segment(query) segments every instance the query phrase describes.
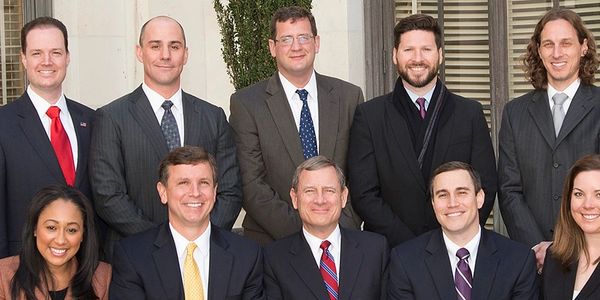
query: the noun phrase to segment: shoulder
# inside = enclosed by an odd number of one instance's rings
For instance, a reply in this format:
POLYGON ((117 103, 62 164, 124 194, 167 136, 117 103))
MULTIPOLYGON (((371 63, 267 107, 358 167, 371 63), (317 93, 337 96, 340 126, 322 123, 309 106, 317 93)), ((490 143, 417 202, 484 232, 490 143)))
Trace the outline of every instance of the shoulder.
POLYGON ((357 110, 359 110, 366 114, 377 114, 378 118, 382 112, 386 109, 387 105, 393 101, 393 93, 389 93, 384 95, 376 97, 372 99, 358 105, 357 110))
POLYGON ((388 244, 386 238, 382 235, 373 232, 356 230, 354 229, 341 228, 342 235, 354 240, 362 244, 362 245, 366 245, 370 247, 378 247, 384 244, 388 244))
POLYGON ((141 86, 130 93, 122 96, 112 101, 98 109, 100 111, 105 111, 109 113, 115 113, 120 112, 124 110, 124 108, 128 107, 132 104, 134 100, 140 97, 145 97, 141 86))
POLYGON ((122 239, 116 242, 118 243, 126 253, 132 252, 134 253, 138 252, 142 252, 150 248, 150 247, 154 242, 160 229, 164 225, 157 226, 142 232, 131 235, 122 239))
POLYGON ((521 110, 529 104, 534 96, 536 96, 542 93, 546 93, 546 91, 544 90, 532 90, 522 95, 517 97, 510 101, 505 105, 505 109, 506 111, 517 110, 521 110))
POLYGON ((392 258, 401 258, 409 260, 419 257, 425 252, 425 249, 432 238, 434 234, 439 234, 440 229, 434 229, 419 236, 407 241, 400 244, 392 249, 392 258))
MULTIPOLYGON (((20 97, 9 103, 0 107, 0 116, 2 116, 2 119, 9 118, 14 118, 15 114, 21 110, 24 104, 25 106, 26 102, 26 101, 30 101, 29 98, 26 93, 20 97)), ((32 109, 34 109, 32 104, 30 104, 32 109)))
POLYGON ((112 275, 112 268, 110 264, 104 262, 100 262, 97 267, 94 273, 93 278, 93 286, 97 294, 106 294, 106 292, 110 283, 112 275))
POLYGON ((207 101, 199 98, 186 92, 182 91, 182 96, 184 101, 189 101, 196 106, 201 108, 201 109, 209 111, 211 113, 219 114, 223 113, 223 112, 222 108, 207 101))
POLYGON ((483 229, 482 234, 487 236, 487 238, 494 241, 498 250, 501 254, 502 257, 509 258, 519 258, 524 259, 533 254, 532 249, 525 245, 519 242, 512 240, 497 233, 489 230, 483 229))
POLYGON ((249 86, 243 88, 238 90, 232 94, 231 98, 232 102, 234 100, 245 102, 260 101, 264 97, 256 97, 257 95, 265 93, 268 83, 273 80, 277 82, 277 79, 273 77, 278 75, 273 75, 270 77, 262 80, 249 86))
POLYGON ((17 254, 16 256, 12 256, 1 259, 0 260, 0 273, 4 276, 8 275, 10 274, 11 275, 6 277, 12 277, 16 271, 19 265, 19 257, 17 254))
POLYGON ((67 104, 70 110, 74 109, 79 111, 83 113, 83 114, 92 115, 94 112, 94 110, 83 104, 71 99, 66 98, 67 104))
POLYGON ((475 100, 469 99, 454 93, 448 91, 448 98, 455 102, 456 110, 466 111, 464 110, 471 111, 482 111, 483 108, 480 102, 475 100))
POLYGON ((283 253, 289 252, 290 248, 293 243, 297 243, 303 240, 301 231, 299 231, 283 238, 274 241, 270 243, 264 247, 265 256, 266 258, 275 257, 279 257, 283 253))
POLYGON ((213 243, 222 244, 217 240, 221 239, 226 241, 228 245, 227 251, 231 253, 235 256, 244 256, 251 257, 256 256, 261 253, 261 249, 259 245, 254 241, 234 233, 219 228, 213 225, 211 228, 211 244, 213 243))

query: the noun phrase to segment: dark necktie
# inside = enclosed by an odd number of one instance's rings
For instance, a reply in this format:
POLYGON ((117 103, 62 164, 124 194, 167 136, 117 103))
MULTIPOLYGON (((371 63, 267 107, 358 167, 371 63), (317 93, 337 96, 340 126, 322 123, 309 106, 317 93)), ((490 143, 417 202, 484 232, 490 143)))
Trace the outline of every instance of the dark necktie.
POLYGON ((565 113, 563 107, 563 103, 568 99, 568 95, 567 95, 563 93, 556 93, 552 98, 554 105, 552 109, 553 120, 555 131, 555 135, 558 136, 561 127, 565 116, 565 113))
POLYGON ((308 92, 304 89, 300 89, 295 91, 299 95, 300 99, 303 103, 301 113, 299 130, 299 134, 303 149, 303 154, 305 159, 307 159, 318 155, 316 136, 313 122, 307 101, 308 92))
POLYGON ((456 269, 454 278, 456 290, 458 294, 458 300, 471 300, 472 280, 472 274, 467 260, 470 256, 469 252, 466 248, 461 248, 457 251, 456 255, 459 259, 456 269))
POLYGON ((59 107, 55 106, 51 106, 46 112, 47 116, 51 118, 50 139, 62 172, 66 182, 68 185, 73 186, 75 182, 75 170, 72 149, 68 136, 63 126, 59 116, 61 111, 59 107))
POLYGON ((326 240, 321 243, 320 248, 323 250, 320 263, 320 271, 324 281, 330 300, 338 300, 338 289, 339 291, 338 280, 334 259, 330 252, 327 248, 332 244, 326 240))
POLYGON ((161 128, 168 147, 169 151, 181 146, 179 133, 177 124, 174 116, 171 110, 173 104, 170 100, 165 100, 161 106, 165 110, 161 122, 161 128))
POLYGON ((416 100, 416 101, 419 106, 419 111, 421 119, 425 119, 426 114, 425 103, 426 99, 421 97, 416 100))

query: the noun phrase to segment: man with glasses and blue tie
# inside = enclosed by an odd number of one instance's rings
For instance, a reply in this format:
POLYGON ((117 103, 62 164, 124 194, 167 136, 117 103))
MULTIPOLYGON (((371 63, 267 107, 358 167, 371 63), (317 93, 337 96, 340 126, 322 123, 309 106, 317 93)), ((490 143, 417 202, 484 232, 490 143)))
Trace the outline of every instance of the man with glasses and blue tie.
MULTIPOLYGON (((238 91, 231 96, 230 117, 238 152, 244 197, 243 204, 246 214, 243 224, 245 236, 264 244, 299 231, 301 227, 301 221, 297 212, 293 209, 289 193, 289 183, 297 166, 306 159, 318 155, 323 155, 332 159, 344 169, 349 130, 356 105, 364 101, 361 88, 341 80, 316 73, 314 69, 315 54, 319 52, 320 42, 314 17, 309 10, 299 7, 282 7, 274 13, 271 23, 271 37, 268 42, 271 55, 275 58, 278 71, 269 78, 238 91)), ((347 227, 356 228, 361 224, 348 204, 343 211, 340 223, 347 227)))

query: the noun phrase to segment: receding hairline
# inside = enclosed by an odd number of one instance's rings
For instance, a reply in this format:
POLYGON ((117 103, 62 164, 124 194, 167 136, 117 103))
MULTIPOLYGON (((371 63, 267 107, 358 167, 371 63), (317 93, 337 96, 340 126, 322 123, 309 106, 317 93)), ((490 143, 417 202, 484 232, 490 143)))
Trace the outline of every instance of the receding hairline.
POLYGON ((138 42, 139 46, 143 46, 143 43, 142 43, 146 29, 146 27, 152 23, 154 21, 161 21, 159 20, 175 23, 179 27, 181 35, 182 35, 184 46, 186 46, 186 40, 185 33, 183 27, 178 21, 171 17, 162 15, 161 16, 157 16, 150 19, 143 24, 140 30, 139 38, 138 42))

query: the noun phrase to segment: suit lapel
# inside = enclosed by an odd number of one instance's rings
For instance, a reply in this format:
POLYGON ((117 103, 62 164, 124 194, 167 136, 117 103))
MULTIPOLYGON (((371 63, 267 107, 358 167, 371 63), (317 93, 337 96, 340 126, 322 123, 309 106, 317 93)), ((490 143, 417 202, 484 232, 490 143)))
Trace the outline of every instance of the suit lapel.
POLYGON ((200 145, 204 144, 199 142, 203 140, 201 137, 202 133, 202 128, 198 125, 203 123, 205 117, 202 113, 201 108, 195 104, 193 99, 186 93, 182 91, 182 100, 184 120, 184 136, 183 145, 200 145))
POLYGON ((554 148, 555 143, 555 139, 554 127, 551 113, 549 107, 547 94, 545 90, 537 90, 533 95, 527 108, 530 115, 550 148, 554 148))
POLYGON ((350 237, 344 229, 340 228, 341 232, 341 256, 339 280, 339 299, 352 299, 352 292, 357 277, 363 261, 363 252, 358 247, 358 243, 350 237))
POLYGON ((592 99, 592 95, 591 91, 589 87, 581 84, 572 101, 567 112, 558 137, 557 136, 555 147, 557 147, 569 134, 575 128, 577 124, 582 121, 587 114, 591 112, 593 108, 592 99))
POLYGON ((90 144, 90 128, 89 119, 84 118, 83 112, 70 102, 73 100, 66 99, 67 106, 72 120, 74 129, 76 134, 78 146, 78 158, 77 165, 75 182, 75 186, 79 186, 84 178, 83 174, 87 174, 88 150, 85 146, 90 144))
POLYGON ((432 235, 426 247, 426 250, 430 256, 426 257, 425 262, 432 279, 434 285, 438 293, 440 299, 456 299, 457 295, 452 277, 452 272, 447 250, 442 237, 441 229, 437 229, 432 235))
POLYGON ((162 284, 163 290, 168 299, 183 299, 183 284, 181 279, 182 277, 179 266, 175 245, 171 235, 168 223, 165 223, 160 226, 154 245, 158 248, 153 253, 153 257, 157 270, 157 272, 162 284))
POLYGON ((40 120, 33 104, 26 93, 18 100, 19 106, 18 116, 21 118, 19 124, 23 133, 33 148, 38 153, 39 157, 44 163, 49 171, 58 182, 66 183, 53 148, 40 120))
POLYGON ((225 299, 229 284, 229 278, 232 271, 234 257, 228 252, 229 243, 222 237, 217 227, 211 225, 210 248, 210 260, 208 284, 208 299, 225 299))
MULTIPOLYGON (((458 114, 454 113, 455 101, 450 95, 450 92, 444 88, 446 94, 439 100, 443 101, 436 127, 437 127, 434 144, 430 144, 430 147, 434 146, 434 148, 428 151, 432 151, 432 165, 431 163, 432 173, 435 166, 441 165, 443 161, 450 142, 454 140, 454 125, 458 114)), ((443 83, 439 79, 437 85, 442 85, 443 83)))
POLYGON ((498 266, 499 260, 496 254, 497 250, 496 245, 494 241, 484 228, 483 229, 476 259, 475 270, 479 270, 479 272, 473 274, 473 282, 472 299, 488 299, 492 289, 498 266))
POLYGON ((339 121, 340 102, 339 95, 335 91, 321 75, 316 74, 317 87, 318 93, 318 103, 319 111, 318 115, 319 121, 319 142, 318 153, 327 157, 333 158, 338 133, 339 121))
POLYGON ((153 147, 160 158, 164 157, 168 152, 167 145, 158 122, 147 97, 140 86, 128 97, 132 103, 130 107, 130 111, 133 117, 138 123, 141 129, 148 138, 153 147))
POLYGON ((286 96, 277 74, 275 74, 268 81, 266 90, 267 96, 266 102, 274 122, 285 146, 291 158, 295 165, 298 165, 304 161, 304 158, 297 128, 296 128, 293 115, 288 103, 286 96))
POLYGON ((311 251, 301 231, 292 242, 290 246, 290 256, 291 254, 290 264, 299 277, 312 292, 316 299, 324 299, 328 298, 324 283, 311 251))

